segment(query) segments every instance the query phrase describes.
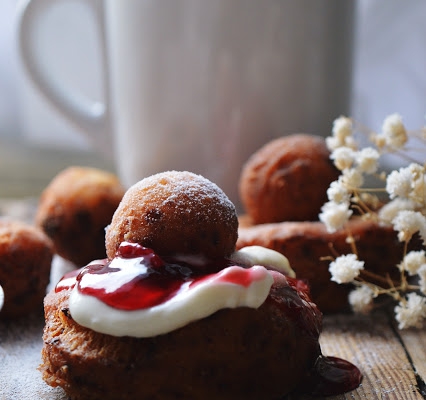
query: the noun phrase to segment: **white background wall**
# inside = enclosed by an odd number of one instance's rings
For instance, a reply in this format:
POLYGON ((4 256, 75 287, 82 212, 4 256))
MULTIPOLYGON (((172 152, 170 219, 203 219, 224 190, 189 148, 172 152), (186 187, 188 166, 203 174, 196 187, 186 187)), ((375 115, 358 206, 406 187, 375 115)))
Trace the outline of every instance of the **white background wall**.
MULTIPOLYGON (((379 129, 383 118, 390 113, 400 112, 409 128, 418 128, 426 124, 426 0, 358 0, 357 27, 355 39, 354 80, 351 115, 373 129, 379 129)), ((27 174, 37 174, 33 166, 41 162, 44 166, 41 171, 45 175, 41 185, 68 162, 103 163, 93 156, 94 149, 78 129, 72 126, 54 111, 32 86, 23 73, 16 47, 16 26, 15 11, 18 0, 0 0, 0 195, 8 191, 6 180, 22 179, 27 174), (48 149, 59 149, 65 153, 58 157, 51 156, 48 149), (11 137, 19 146, 8 148, 11 137), (17 176, 13 176, 14 169, 24 166, 17 176), (21 150, 24 144, 30 146, 31 152, 21 150), (71 161, 65 157, 71 151, 71 161), (13 169, 9 166, 11 160, 13 160, 13 169)), ((88 9, 79 0, 66 5, 62 4, 53 10, 40 34, 40 41, 43 43, 53 71, 70 84, 96 99, 102 98, 99 58, 97 51, 97 39, 88 9), (53 34, 55 23, 59 26, 64 35, 53 34)), ((19 193, 12 190, 10 194, 19 193)))
POLYGON ((353 101, 353 116, 373 129, 379 129, 383 118, 390 113, 398 112, 403 116, 408 128, 415 129, 426 126, 426 0, 358 0, 359 14, 356 36, 353 101))

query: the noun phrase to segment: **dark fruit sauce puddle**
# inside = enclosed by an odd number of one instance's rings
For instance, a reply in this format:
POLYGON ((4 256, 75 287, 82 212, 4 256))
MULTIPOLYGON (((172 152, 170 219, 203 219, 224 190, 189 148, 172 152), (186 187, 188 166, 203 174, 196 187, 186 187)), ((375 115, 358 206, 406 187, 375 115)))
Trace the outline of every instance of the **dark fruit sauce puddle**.
MULTIPOLYGON (((114 263, 105 259, 96 261, 79 270, 73 271, 65 275, 55 288, 56 292, 71 288, 76 284, 81 293, 93 296, 114 308, 127 311, 144 309, 158 305, 172 298, 181 288, 185 284, 191 286, 199 283, 229 266, 236 265, 231 260, 223 259, 195 267, 189 262, 184 262, 165 257, 160 258, 153 250, 131 243, 123 243, 119 248, 116 257, 128 262, 133 275, 129 278, 126 268, 114 268, 114 263), (81 285, 82 280, 85 275, 103 275, 102 285, 81 285), (117 274, 128 275, 123 284, 117 284, 117 274)), ((323 356, 319 349, 319 355, 311 371, 307 373, 306 379, 300 392, 308 393, 315 396, 331 396, 350 391, 358 387, 362 379, 362 375, 358 368, 349 362, 336 357, 323 356)), ((299 309, 306 306, 308 287, 301 281, 286 276, 287 283, 285 307, 281 303, 280 307, 289 319, 293 320, 306 332, 316 339, 318 334, 316 319, 303 319, 299 309)), ((223 281, 248 287, 252 280, 248 269, 237 269, 233 274, 224 275, 223 281)))

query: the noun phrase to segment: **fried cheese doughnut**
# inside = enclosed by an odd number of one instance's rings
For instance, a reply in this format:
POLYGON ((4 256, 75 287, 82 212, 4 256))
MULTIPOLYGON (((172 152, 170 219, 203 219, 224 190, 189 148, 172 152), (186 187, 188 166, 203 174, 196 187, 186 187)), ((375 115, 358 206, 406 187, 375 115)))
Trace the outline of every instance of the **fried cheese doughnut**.
POLYGON ((43 300, 49 280, 53 251, 53 245, 48 237, 40 230, 23 222, 0 219, 0 283, 4 292, 4 305, 0 312, 0 318, 16 318, 37 310, 42 311, 43 300))
POLYGON ((305 294, 287 285, 274 285, 266 302, 257 309, 243 307, 232 309, 223 309, 209 316, 166 334, 148 338, 118 337, 102 334, 78 325, 68 311, 68 291, 50 292, 45 301, 46 327, 44 333, 43 363, 40 368, 44 379, 49 385, 63 387, 72 400, 128 400, 155 399, 168 400, 183 399, 190 400, 245 399, 250 400, 282 398, 285 394, 295 389, 312 368, 319 354, 318 337, 321 324, 321 314, 305 294), (298 303, 293 303, 298 296, 304 299, 298 303), (297 305, 297 315, 291 309, 297 305))
POLYGON ((261 148, 251 156, 244 166, 240 177, 239 188, 241 200, 247 213, 255 224, 279 222, 284 221, 316 221, 322 205, 327 201, 326 191, 332 181, 337 179, 339 172, 329 158, 330 154, 322 137, 304 134, 294 134, 273 140, 261 148))
POLYGON ((109 259, 97 260, 65 276, 45 298, 45 320, 41 370, 43 378, 50 386, 61 386, 72 400, 100 400, 185 399, 190 400, 279 399, 303 385, 314 393, 318 388, 322 395, 340 393, 357 387, 362 376, 357 368, 346 362, 336 378, 334 370, 327 374, 329 358, 322 356, 318 340, 322 322, 322 314, 311 300, 307 284, 285 274, 291 271, 286 258, 272 252, 251 248, 235 253, 238 219, 233 205, 219 188, 203 177, 187 172, 174 171, 158 174, 143 180, 127 191, 108 228, 106 241, 109 259), (287 268, 279 268, 283 261, 287 268))
POLYGON ((106 246, 107 254, 110 259, 114 258, 120 244, 125 241, 138 243, 146 247, 153 248, 160 255, 202 255, 208 258, 216 258, 228 256, 234 251, 237 238, 238 222, 234 205, 217 185, 199 175, 184 171, 168 171, 148 177, 132 186, 125 194, 106 231, 106 246))
POLYGON ((105 246, 105 228, 110 223, 112 216, 124 194, 124 189, 115 175, 98 169, 85 167, 69 167, 61 172, 55 177, 44 191, 41 196, 35 220, 37 225, 51 238, 59 255, 78 266, 82 266, 95 259, 106 257, 105 246))
POLYGON ((351 289, 350 285, 340 285, 330 280, 331 276, 328 270, 330 261, 322 258, 337 255, 352 253, 352 248, 347 242, 347 233, 351 233, 356 243, 359 259, 365 261, 365 268, 372 271, 381 276, 389 274, 394 278, 398 278, 399 274, 398 269, 394 267, 400 262, 403 252, 403 244, 398 241, 396 232, 390 227, 382 226, 372 221, 367 221, 360 219, 351 219, 347 225, 347 230, 341 230, 334 233, 327 232, 325 225, 320 222, 284 222, 249 226, 247 222, 244 227, 239 228, 239 237, 237 243, 237 249, 247 246, 256 245, 267 247, 283 254, 287 257, 298 278, 307 281, 310 287, 312 299, 324 313, 341 311, 348 307, 348 294, 351 289))

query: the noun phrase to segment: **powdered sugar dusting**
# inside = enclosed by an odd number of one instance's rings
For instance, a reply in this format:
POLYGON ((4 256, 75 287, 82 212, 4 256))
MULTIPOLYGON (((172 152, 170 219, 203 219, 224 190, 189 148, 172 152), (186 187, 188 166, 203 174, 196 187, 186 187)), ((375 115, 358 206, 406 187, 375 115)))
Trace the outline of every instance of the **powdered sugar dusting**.
MULTIPOLYGON (((215 184, 202 176, 189 172, 171 171, 168 171, 153 175, 137 183, 129 189, 128 195, 137 198, 137 194, 141 189, 148 190, 153 201, 157 201, 163 205, 173 203, 176 209, 182 212, 193 212, 198 209, 209 217, 208 207, 212 206, 212 200, 214 200, 214 205, 219 210, 224 210, 219 217, 228 218, 237 212, 235 207, 224 192, 215 184)), ((124 201, 127 200, 125 195, 124 201)))

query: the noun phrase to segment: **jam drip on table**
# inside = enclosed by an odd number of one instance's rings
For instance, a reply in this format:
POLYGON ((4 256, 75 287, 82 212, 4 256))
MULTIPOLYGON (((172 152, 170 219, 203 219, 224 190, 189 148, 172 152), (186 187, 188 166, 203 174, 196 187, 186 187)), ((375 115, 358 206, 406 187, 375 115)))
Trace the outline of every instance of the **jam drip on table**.
MULTIPOLYGON (((320 397, 338 395, 356 389, 362 381, 362 375, 359 369, 351 363, 345 360, 335 357, 326 356, 322 355, 318 344, 318 351, 319 355, 313 367, 309 372, 299 391, 306 394, 320 397)), ((303 281, 288 277, 285 277, 289 287, 284 288, 280 291, 281 301, 275 300, 273 295, 269 296, 268 301, 274 301, 278 305, 285 316, 301 328, 301 331, 310 336, 316 342, 319 335, 319 326, 315 311, 317 307, 310 302, 309 287, 303 281), (302 307, 311 307, 315 309, 311 312, 303 312, 302 307)))
POLYGON ((307 381, 303 382, 303 388, 300 389, 300 392, 321 397, 338 395, 356 389, 360 384, 363 378, 359 369, 353 364, 337 357, 326 356, 320 355, 316 361, 313 369, 309 372, 307 381))
MULTIPOLYGON (((165 257, 161 258, 152 250, 133 243, 124 243, 120 246, 116 256, 125 263, 123 268, 116 268, 114 260, 110 261, 106 259, 92 262, 82 269, 70 272, 63 277, 56 287, 56 292, 72 288, 77 284, 79 291, 84 294, 91 295, 112 307, 127 311, 132 310, 145 309, 162 303, 173 297, 185 284, 189 286, 199 283, 227 267, 235 265, 232 261, 226 259, 216 260, 193 267, 192 263, 165 257), (82 278, 86 275, 103 275, 101 285, 82 285, 82 278), (109 285, 117 281, 118 274, 122 273, 125 279, 128 274, 127 269, 131 269, 134 276, 123 280, 124 284, 114 285, 114 290, 109 290, 109 285)), ((340 358, 323 356, 319 350, 319 355, 311 371, 307 372, 307 380, 300 391, 316 396, 330 396, 350 391, 358 387, 362 379, 362 374, 356 366, 340 358)), ((308 286, 303 282, 294 278, 286 277, 287 286, 282 288, 285 301, 276 301, 286 317, 295 322, 308 335, 317 340, 319 333, 319 325, 314 311, 308 313, 302 312, 305 307, 317 307, 310 302, 308 286)), ((248 286, 252 280, 243 270, 223 278, 228 282, 248 286)), ((269 296, 267 301, 274 301, 273 296, 269 296)))

